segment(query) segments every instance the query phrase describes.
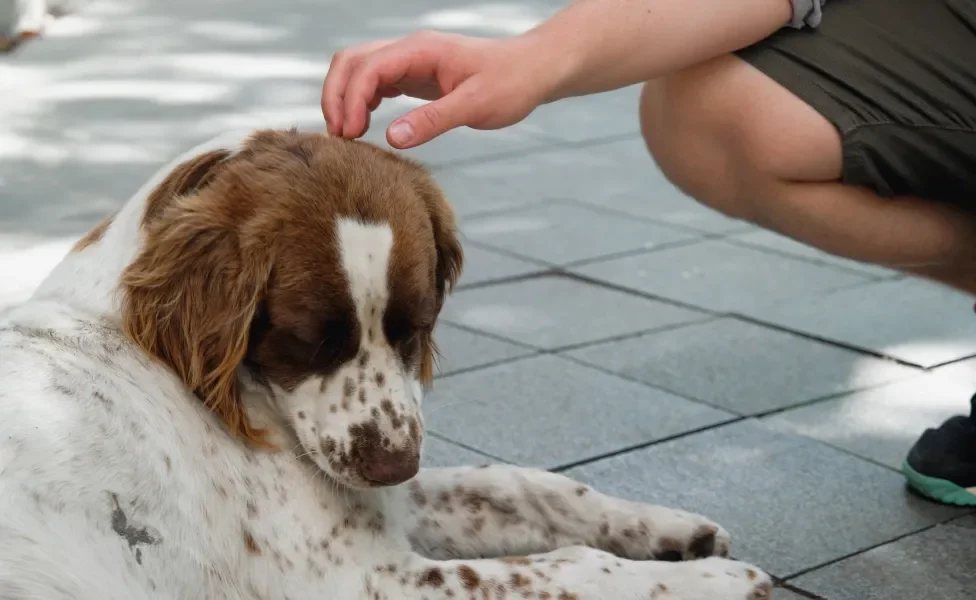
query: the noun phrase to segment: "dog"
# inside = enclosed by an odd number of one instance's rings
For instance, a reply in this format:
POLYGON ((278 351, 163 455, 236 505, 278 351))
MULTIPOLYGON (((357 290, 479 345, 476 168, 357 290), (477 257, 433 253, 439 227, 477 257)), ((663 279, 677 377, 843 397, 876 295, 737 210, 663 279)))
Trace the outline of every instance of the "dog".
POLYGON ((506 465, 421 470, 423 391, 431 384, 435 351, 432 334, 440 309, 462 270, 463 256, 451 207, 431 175, 418 163, 375 145, 293 130, 270 129, 223 136, 191 150, 157 172, 123 207, 80 240, 31 296, 0 320, 0 597, 26 600, 261 599, 443 600, 525 598, 544 600, 763 600, 771 596, 771 579, 757 567, 728 559, 729 533, 701 515, 613 498, 561 475, 506 465))

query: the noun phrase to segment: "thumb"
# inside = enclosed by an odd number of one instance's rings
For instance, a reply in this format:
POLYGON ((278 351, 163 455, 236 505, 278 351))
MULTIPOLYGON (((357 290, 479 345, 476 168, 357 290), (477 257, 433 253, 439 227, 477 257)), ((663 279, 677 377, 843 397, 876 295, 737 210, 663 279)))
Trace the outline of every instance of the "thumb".
POLYGON ((460 87, 441 98, 411 111, 394 121, 387 130, 387 140, 394 148, 405 149, 421 145, 454 128, 467 124, 472 110, 471 95, 460 87))

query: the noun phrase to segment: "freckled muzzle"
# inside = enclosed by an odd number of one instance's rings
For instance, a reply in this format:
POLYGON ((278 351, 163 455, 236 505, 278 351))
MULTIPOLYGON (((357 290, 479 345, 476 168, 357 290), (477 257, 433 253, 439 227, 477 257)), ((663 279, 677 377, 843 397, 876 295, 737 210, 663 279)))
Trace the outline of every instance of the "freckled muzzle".
POLYGON ((383 437, 376 422, 369 422, 364 424, 350 427, 351 447, 350 457, 356 470, 360 476, 371 484, 381 486, 396 485, 412 479, 419 471, 420 457, 420 442, 411 440, 402 448, 395 448, 388 437, 383 437))
POLYGON ((385 352, 365 352, 342 373, 324 386, 330 391, 337 391, 342 400, 332 399, 327 421, 321 429, 320 448, 322 457, 333 474, 350 485, 371 487, 397 485, 413 478, 419 471, 423 436, 419 393, 385 352))

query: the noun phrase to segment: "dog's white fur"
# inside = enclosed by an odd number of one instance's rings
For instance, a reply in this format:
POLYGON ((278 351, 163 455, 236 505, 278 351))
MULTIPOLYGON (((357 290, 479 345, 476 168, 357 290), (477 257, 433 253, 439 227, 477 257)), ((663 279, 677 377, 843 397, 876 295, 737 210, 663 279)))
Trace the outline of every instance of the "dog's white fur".
MULTIPOLYGON (((232 147, 242 138, 234 134, 194 149, 163 168, 132 197, 97 243, 65 257, 28 302, 11 310, 0 324, 0 599, 37 600, 247 599, 251 600, 504 598, 642 600, 757 600, 769 597, 769 578, 753 566, 716 557, 674 563, 648 559, 665 556, 686 558, 728 552, 728 533, 701 516, 609 497, 560 475, 508 466, 424 470, 407 484, 363 490, 343 484, 301 452, 268 452, 251 449, 227 434, 223 426, 168 368, 153 360, 122 334, 116 292, 122 272, 142 245, 141 223, 146 197, 180 161, 210 149, 232 147)), ((370 319, 369 305, 384 307, 386 268, 392 233, 387 225, 339 221, 341 255, 361 321, 370 319)), ((311 434, 294 418, 299 410, 314 414, 323 405, 318 382, 275 398, 253 385, 246 394, 250 416, 278 433, 282 448, 312 448, 311 434)), ((420 404, 420 386, 414 376, 393 370, 390 349, 377 341, 370 349, 372 370, 402 376, 395 395, 420 404)), ((327 425, 327 419, 313 418, 302 423, 327 425)))

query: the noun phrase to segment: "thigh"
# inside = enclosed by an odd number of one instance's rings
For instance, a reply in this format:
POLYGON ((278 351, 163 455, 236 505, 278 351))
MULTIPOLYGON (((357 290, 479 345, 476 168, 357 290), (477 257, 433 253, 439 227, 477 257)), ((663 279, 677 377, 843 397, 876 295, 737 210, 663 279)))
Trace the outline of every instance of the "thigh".
MULTIPOLYGON (((869 187, 881 196, 910 195, 961 203, 976 208, 976 56, 976 0, 833 0, 828 4, 820 27, 814 30, 783 30, 765 40, 739 52, 738 56, 829 122, 839 135, 842 153, 841 178, 844 183, 869 187)), ((780 126, 780 137, 793 136, 789 122, 760 124, 756 127, 780 126)))

